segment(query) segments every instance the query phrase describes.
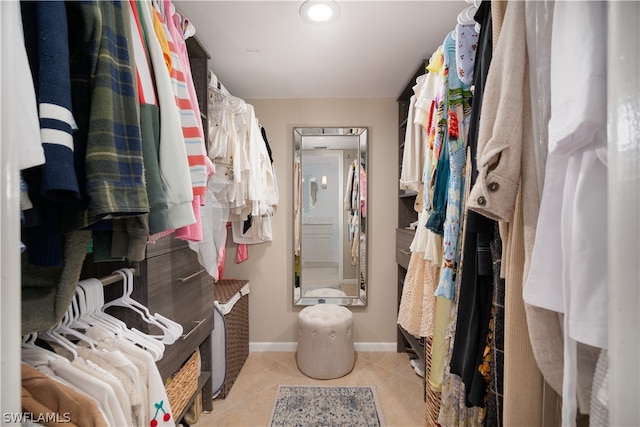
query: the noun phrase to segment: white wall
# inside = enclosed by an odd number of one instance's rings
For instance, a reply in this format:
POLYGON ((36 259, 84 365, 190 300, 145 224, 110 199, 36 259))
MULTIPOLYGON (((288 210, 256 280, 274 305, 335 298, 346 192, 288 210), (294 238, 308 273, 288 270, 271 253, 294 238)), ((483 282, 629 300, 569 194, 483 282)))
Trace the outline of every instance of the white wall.
POLYGON ((397 279, 395 256, 395 229, 397 222, 397 134, 398 124, 396 99, 309 99, 246 100, 254 106, 259 122, 264 126, 273 155, 281 202, 272 222, 273 242, 249 246, 249 260, 239 264, 235 264, 236 244, 228 244, 224 277, 250 280, 250 343, 284 343, 296 341, 297 314, 301 308, 292 305, 293 201, 293 127, 333 127, 360 126, 369 128, 369 161, 368 176, 369 194, 368 217, 370 229, 369 240, 369 274, 368 303, 366 307, 354 308, 354 341, 359 342, 389 343, 396 341, 397 279))
POLYGON ((640 78, 637 71, 640 67, 640 38, 638 32, 640 24, 640 4, 636 2, 610 2, 608 13, 608 114, 609 133, 608 168, 609 201, 608 208, 609 253, 608 264, 609 286, 609 403, 609 426, 640 426, 640 328, 640 243, 640 146, 637 139, 640 134, 640 78))

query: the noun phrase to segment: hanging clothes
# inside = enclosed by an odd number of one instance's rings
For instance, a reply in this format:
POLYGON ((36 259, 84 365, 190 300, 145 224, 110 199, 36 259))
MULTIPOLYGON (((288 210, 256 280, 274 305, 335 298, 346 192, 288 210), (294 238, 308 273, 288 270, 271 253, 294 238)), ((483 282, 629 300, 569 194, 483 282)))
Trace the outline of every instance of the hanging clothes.
POLYGON ((224 262, 224 256, 226 249, 227 227, 227 223, 229 216, 229 204, 226 199, 227 195, 227 183, 225 177, 220 174, 215 174, 212 169, 212 174, 208 180, 207 185, 207 192, 205 198, 205 204, 201 212, 203 232, 203 240, 199 242, 189 241, 188 244, 191 250, 197 253, 199 262, 216 281, 221 279, 221 266, 224 262))
POLYGON ((525 17, 524 2, 509 2, 504 13, 504 21, 500 15, 502 10, 495 10, 492 3, 493 37, 494 54, 485 87, 478 143, 478 177, 471 191, 468 203, 470 209, 494 219, 505 221, 500 227, 504 250, 502 267, 506 282, 505 309, 505 323, 510 326, 505 329, 504 392, 504 410, 503 421, 505 425, 541 424, 543 379, 534 359, 524 314, 525 306, 521 296, 523 280, 529 269, 529 259, 533 242, 539 204, 531 128, 531 106, 526 53, 525 17), (528 405, 519 405, 525 395, 528 405))
MULTIPOLYGON (((436 295, 452 298, 454 285, 454 276, 459 258, 462 200, 462 193, 464 189, 463 168, 465 163, 466 149, 466 142, 469 125, 470 105, 471 94, 469 85, 464 85, 457 77, 457 73, 449 73, 446 81, 447 98, 448 117, 446 141, 446 147, 442 148, 448 150, 449 167, 446 214, 443 226, 444 236, 443 246, 444 250, 440 278, 436 295)), ((450 33, 444 44, 445 67, 449 69, 455 65, 455 41, 450 33)))
MULTIPOLYGON (((79 129, 74 135, 75 150, 85 160, 86 188, 91 203, 88 210, 91 216, 98 218, 108 215, 134 215, 149 212, 148 201, 143 175, 143 161, 139 128, 139 118, 132 64, 127 41, 128 18, 120 3, 99 2, 92 4, 66 3, 68 17, 75 17, 69 24, 70 31, 71 75, 75 86, 72 92, 74 96, 73 107, 79 129), (95 65, 95 69, 85 70, 85 60, 95 65), (132 129, 125 136, 117 130, 123 128, 132 129), (109 154, 110 161, 103 159, 104 152, 109 154), (87 35, 92 35, 97 38, 86 40, 87 35), (112 106, 105 111, 105 105, 112 106), (85 103, 90 99, 90 107, 85 103)), ((89 225, 85 220, 75 226, 89 225)), ((149 230, 140 230, 143 237, 149 230)))
MULTIPOLYGON (((41 140, 37 102, 33 78, 25 45, 25 36, 21 16, 21 4, 17 2, 7 2, 2 5, 1 27, 2 31, 0 41, 3 55, 7 55, 0 66, 3 91, 3 98, 10 99, 13 107, 20 114, 11 114, 12 124, 7 135, 12 141, 21 141, 21 147, 18 154, 18 167, 22 170, 41 165, 46 162, 41 140)), ((3 118, 7 120, 7 112, 3 112, 3 118)))
MULTIPOLYGON (((606 227, 607 169, 606 106, 602 101, 606 96, 606 50, 602 40, 606 38, 606 3, 596 2, 583 5, 566 5, 558 1, 554 8, 551 54, 551 117, 549 123, 549 150, 536 239, 531 262, 531 268, 525 289, 525 299, 528 303, 564 314, 564 360, 562 425, 575 425, 577 410, 576 394, 579 388, 578 343, 607 349, 607 305, 602 302, 607 300, 607 231, 606 227), (572 35, 567 26, 574 18, 589 24, 593 31, 588 38, 579 38, 572 35), (581 71, 578 77, 572 76, 563 69, 567 63, 577 65, 581 71), (580 55, 573 52, 576 45, 580 47, 580 55)), ((595 368, 594 359, 588 369, 592 378, 595 368)))
POLYGON ((472 85, 474 82, 475 60, 479 42, 479 34, 476 28, 476 22, 468 23, 464 22, 460 23, 460 18, 455 30, 455 41, 456 69, 458 78, 464 85, 472 85))
POLYGON ((247 104, 244 116, 246 124, 244 136, 249 169, 242 174, 246 177, 242 180, 247 183, 246 188, 246 206, 236 210, 236 215, 232 217, 233 239, 235 243, 242 243, 251 244, 272 241, 272 234, 271 219, 277 208, 279 197, 275 172, 267 149, 267 145, 263 138, 263 134, 260 127, 252 105, 247 104), (244 224, 245 216, 251 214, 251 227, 247 229, 244 224))
MULTIPOLYGON (((400 182, 400 189, 414 191, 418 192, 422 183, 424 172, 424 160, 426 156, 427 144, 427 135, 428 127, 419 122, 414 122, 415 113, 417 99, 414 87, 414 94, 410 99, 407 119, 408 119, 405 131, 400 182)), ((418 78, 416 84, 419 85, 431 75, 427 74, 418 78)))
POLYGON ((61 356, 56 357, 50 360, 44 361, 38 353, 28 349, 23 349, 22 354, 22 358, 30 365, 54 378, 59 378, 68 384, 72 384, 84 394, 99 403, 108 425, 126 425, 126 418, 113 389, 109 387, 106 383, 73 367, 70 361, 61 356))
POLYGON ((56 424, 47 423, 44 425, 56 425, 106 427, 108 426, 102 412, 94 400, 82 393, 75 390, 71 387, 56 380, 44 374, 28 364, 21 363, 22 390, 21 401, 23 411, 32 414, 35 422, 51 420, 51 414, 56 414, 56 424))
MULTIPOLYGON (((49 377, 62 382, 92 401, 104 418, 106 425, 144 425, 167 426, 175 424, 164 385, 156 363, 163 355, 152 348, 160 349, 164 338, 147 336, 141 333, 134 334, 120 321, 105 314, 104 309, 119 300, 110 301, 107 305, 102 304, 103 284, 97 279, 87 279, 77 284, 74 303, 68 306, 64 321, 37 335, 42 339, 33 340, 33 334, 23 339, 22 356, 23 361, 49 377), (67 336, 79 339, 76 343, 70 341, 67 336), (81 332, 72 328, 81 327, 81 332)), ((126 280, 130 280, 131 270, 118 270, 126 280)), ((164 332, 179 335, 181 331, 168 329, 164 332)), ((166 325, 171 323, 170 319, 162 318, 166 325)), ((88 404, 87 416, 93 415, 88 404)), ((123 301, 117 304, 126 308, 123 301)), ((65 397, 57 397, 62 403, 65 397)), ((90 421, 85 425, 95 425, 90 421)))
POLYGON ((186 149, 182 132, 179 112, 175 100, 171 80, 166 61, 170 56, 165 55, 159 39, 162 35, 163 31, 154 31, 154 26, 157 19, 150 2, 144 1, 135 2, 149 52, 155 80, 160 110, 160 135, 159 158, 160 171, 165 187, 165 194, 167 198, 167 215, 168 226, 173 230, 194 223, 195 217, 192 207, 193 194, 189 172, 186 149))
POLYGON ((63 3, 32 2, 34 3, 21 3, 21 10, 25 47, 33 80, 30 85, 35 92, 37 99, 34 105, 39 112, 39 141, 46 159, 43 165, 23 172, 23 177, 32 206, 24 215, 24 232, 23 240, 29 249, 27 253, 29 263, 40 266, 59 266, 62 262, 62 255, 59 220, 60 203, 76 201, 80 196, 80 189, 74 166, 74 155, 73 132, 78 128, 72 113, 71 85, 68 36, 66 11, 63 3), (47 73, 47 69, 54 69, 56 73, 47 73))
POLYGON ((294 254, 296 258, 300 256, 301 246, 301 241, 302 213, 301 207, 302 205, 301 183, 302 179, 301 170, 301 159, 299 155, 296 155, 294 162, 294 195, 293 193, 294 201, 294 254))
MULTIPOLYGON (((429 383, 433 390, 441 390, 441 404, 439 409, 438 420, 440 425, 479 426, 484 425, 484 408, 473 406, 469 408, 466 404, 466 394, 465 385, 460 376, 451 373, 450 369, 456 333, 459 308, 460 276, 460 266, 466 261, 462 259, 457 271, 454 299, 450 300, 441 296, 437 299, 435 328, 437 332, 444 330, 442 334, 434 335, 434 347, 432 351, 432 369, 439 371, 431 374, 429 383), (436 343, 435 337, 442 336, 436 343)), ((465 186, 463 193, 463 206, 467 203, 470 191, 469 178, 470 171, 469 164, 469 159, 467 159, 465 186)), ((463 213, 462 223, 466 225, 466 209, 463 213)))
POLYGON ((195 218, 195 222, 176 229, 175 236, 180 239, 202 241, 202 227, 200 215, 200 207, 204 202, 207 174, 205 161, 206 151, 197 98, 192 98, 190 94, 196 91, 189 91, 190 80, 186 77, 191 73, 187 65, 188 61, 185 42, 181 31, 177 28, 174 17, 175 9, 169 1, 154 3, 154 16, 159 24, 155 26, 156 32, 163 31, 171 57, 171 65, 169 69, 175 101, 177 106, 186 150, 191 186, 193 194, 192 207, 195 218))
POLYGON ((87 330, 87 335, 99 341, 105 349, 112 349, 119 352, 132 360, 143 374, 141 377, 144 387, 142 388, 143 398, 143 413, 145 417, 145 426, 156 419, 157 425, 169 425, 173 418, 173 416, 170 405, 162 379, 155 362, 152 356, 148 353, 130 342, 120 338, 103 328, 95 326, 87 330))
POLYGON ((359 258, 359 244, 361 228, 361 207, 363 202, 362 197, 362 192, 360 184, 366 182, 360 178, 362 169, 357 159, 349 164, 347 172, 347 176, 344 193, 344 209, 347 213, 347 239, 350 244, 350 264, 356 266, 359 258))
MULTIPOLYGON (((465 406, 484 407, 485 396, 487 385, 485 377, 478 369, 482 362, 485 351, 491 315, 491 305, 493 294, 493 265, 490 249, 490 245, 493 240, 493 233, 479 234, 473 233, 469 237, 476 241, 466 242, 472 252, 462 265, 462 279, 465 279, 465 270, 485 279, 479 286, 474 286, 474 282, 460 282, 457 323, 453 351, 451 357, 450 372, 460 376, 465 385, 465 406)), ((473 117, 478 117, 482 96, 478 103, 474 97, 474 106, 477 110, 473 117)), ((483 26, 481 30, 486 36, 492 30, 490 25, 487 29, 483 26)), ((468 215, 466 226, 469 230, 472 215, 468 215)), ((466 123, 471 119, 469 110, 464 119, 466 123)), ((442 269, 449 273, 449 281, 454 270, 442 269)), ((455 255, 460 256, 460 252, 456 245, 455 255)), ((486 15, 487 9, 484 9, 478 13, 486 15)), ((477 122, 472 125, 477 133, 477 122)), ((479 82, 478 86, 482 87, 485 82, 479 82)), ((487 47, 486 38, 482 46, 487 47)), ((446 286, 446 282, 441 281, 441 285, 446 286)), ((466 129, 470 129, 470 125, 466 124, 466 129)), ((447 251, 450 247, 445 244, 447 251)), ((482 63, 482 58, 477 59, 482 63)), ((462 135, 467 135, 466 130, 462 135)))
MULTIPOLYGON (((415 202, 418 213, 418 222, 415 235, 410 246, 411 254, 399 307, 397 323, 408 332, 417 337, 428 337, 433 336, 436 299, 434 293, 439 278, 442 249, 442 239, 425 227, 429 216, 429 209, 431 202, 426 193, 423 197, 419 192, 415 202)), ((435 51, 428 64, 426 76, 419 77, 414 85, 415 109, 410 108, 407 122, 416 126, 415 130, 404 135, 417 141, 405 140, 405 144, 424 144, 424 159, 420 161, 421 173, 418 191, 428 189, 429 185, 424 179, 432 174, 433 143, 435 132, 434 124, 435 106, 442 81, 440 72, 442 64, 442 46, 435 51)))
POLYGON ((145 179, 150 206, 149 221, 149 235, 154 235, 169 229, 167 217, 167 202, 161 176, 159 160, 160 130, 160 112, 156 95, 156 90, 149 60, 150 53, 146 43, 141 20, 136 2, 126 2, 130 18, 132 51, 136 66, 136 71, 138 94, 140 105, 140 127, 145 169, 145 179))

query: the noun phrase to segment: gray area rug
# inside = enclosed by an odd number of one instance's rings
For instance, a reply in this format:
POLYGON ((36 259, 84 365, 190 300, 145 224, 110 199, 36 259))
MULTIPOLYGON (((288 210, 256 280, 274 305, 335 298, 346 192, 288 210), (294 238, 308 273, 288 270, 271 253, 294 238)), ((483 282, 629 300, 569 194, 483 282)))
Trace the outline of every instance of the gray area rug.
POLYGON ((381 427, 386 425, 375 386, 291 386, 279 385, 269 425, 273 427, 317 427, 354 426, 381 427))

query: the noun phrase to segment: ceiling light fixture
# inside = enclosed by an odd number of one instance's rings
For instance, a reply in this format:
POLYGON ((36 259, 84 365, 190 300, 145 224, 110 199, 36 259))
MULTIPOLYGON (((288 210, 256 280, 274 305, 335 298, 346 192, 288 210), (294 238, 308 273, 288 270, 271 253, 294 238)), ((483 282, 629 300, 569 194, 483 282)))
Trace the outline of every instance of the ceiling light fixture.
POLYGON ((300 7, 299 12, 302 18, 305 22, 316 23, 327 23, 335 21, 339 16, 340 12, 340 8, 336 2, 331 0, 327 1, 313 0, 306 0, 300 7))

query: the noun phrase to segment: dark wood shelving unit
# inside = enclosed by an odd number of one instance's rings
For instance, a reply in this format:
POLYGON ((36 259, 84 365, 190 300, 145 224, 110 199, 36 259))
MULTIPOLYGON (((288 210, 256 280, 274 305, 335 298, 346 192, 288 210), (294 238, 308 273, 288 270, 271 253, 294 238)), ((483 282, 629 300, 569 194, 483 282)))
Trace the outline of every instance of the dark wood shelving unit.
MULTIPOLYGON (((408 229, 409 225, 418 220, 418 215, 414 208, 417 192, 400 189, 399 184, 402 171, 402 162, 405 140, 406 128, 409 124, 408 119, 410 100, 417 77, 425 73, 428 61, 424 60, 420 65, 413 76, 397 99, 398 105, 398 169, 398 222, 396 232, 396 256, 398 281, 397 286, 397 303, 399 308, 410 256, 410 245, 416 230, 408 229)), ((397 351, 414 353, 423 371, 425 371, 425 350, 424 339, 414 337, 398 324, 397 329, 397 351)), ((426 400, 426 390, 424 396, 426 400)))

